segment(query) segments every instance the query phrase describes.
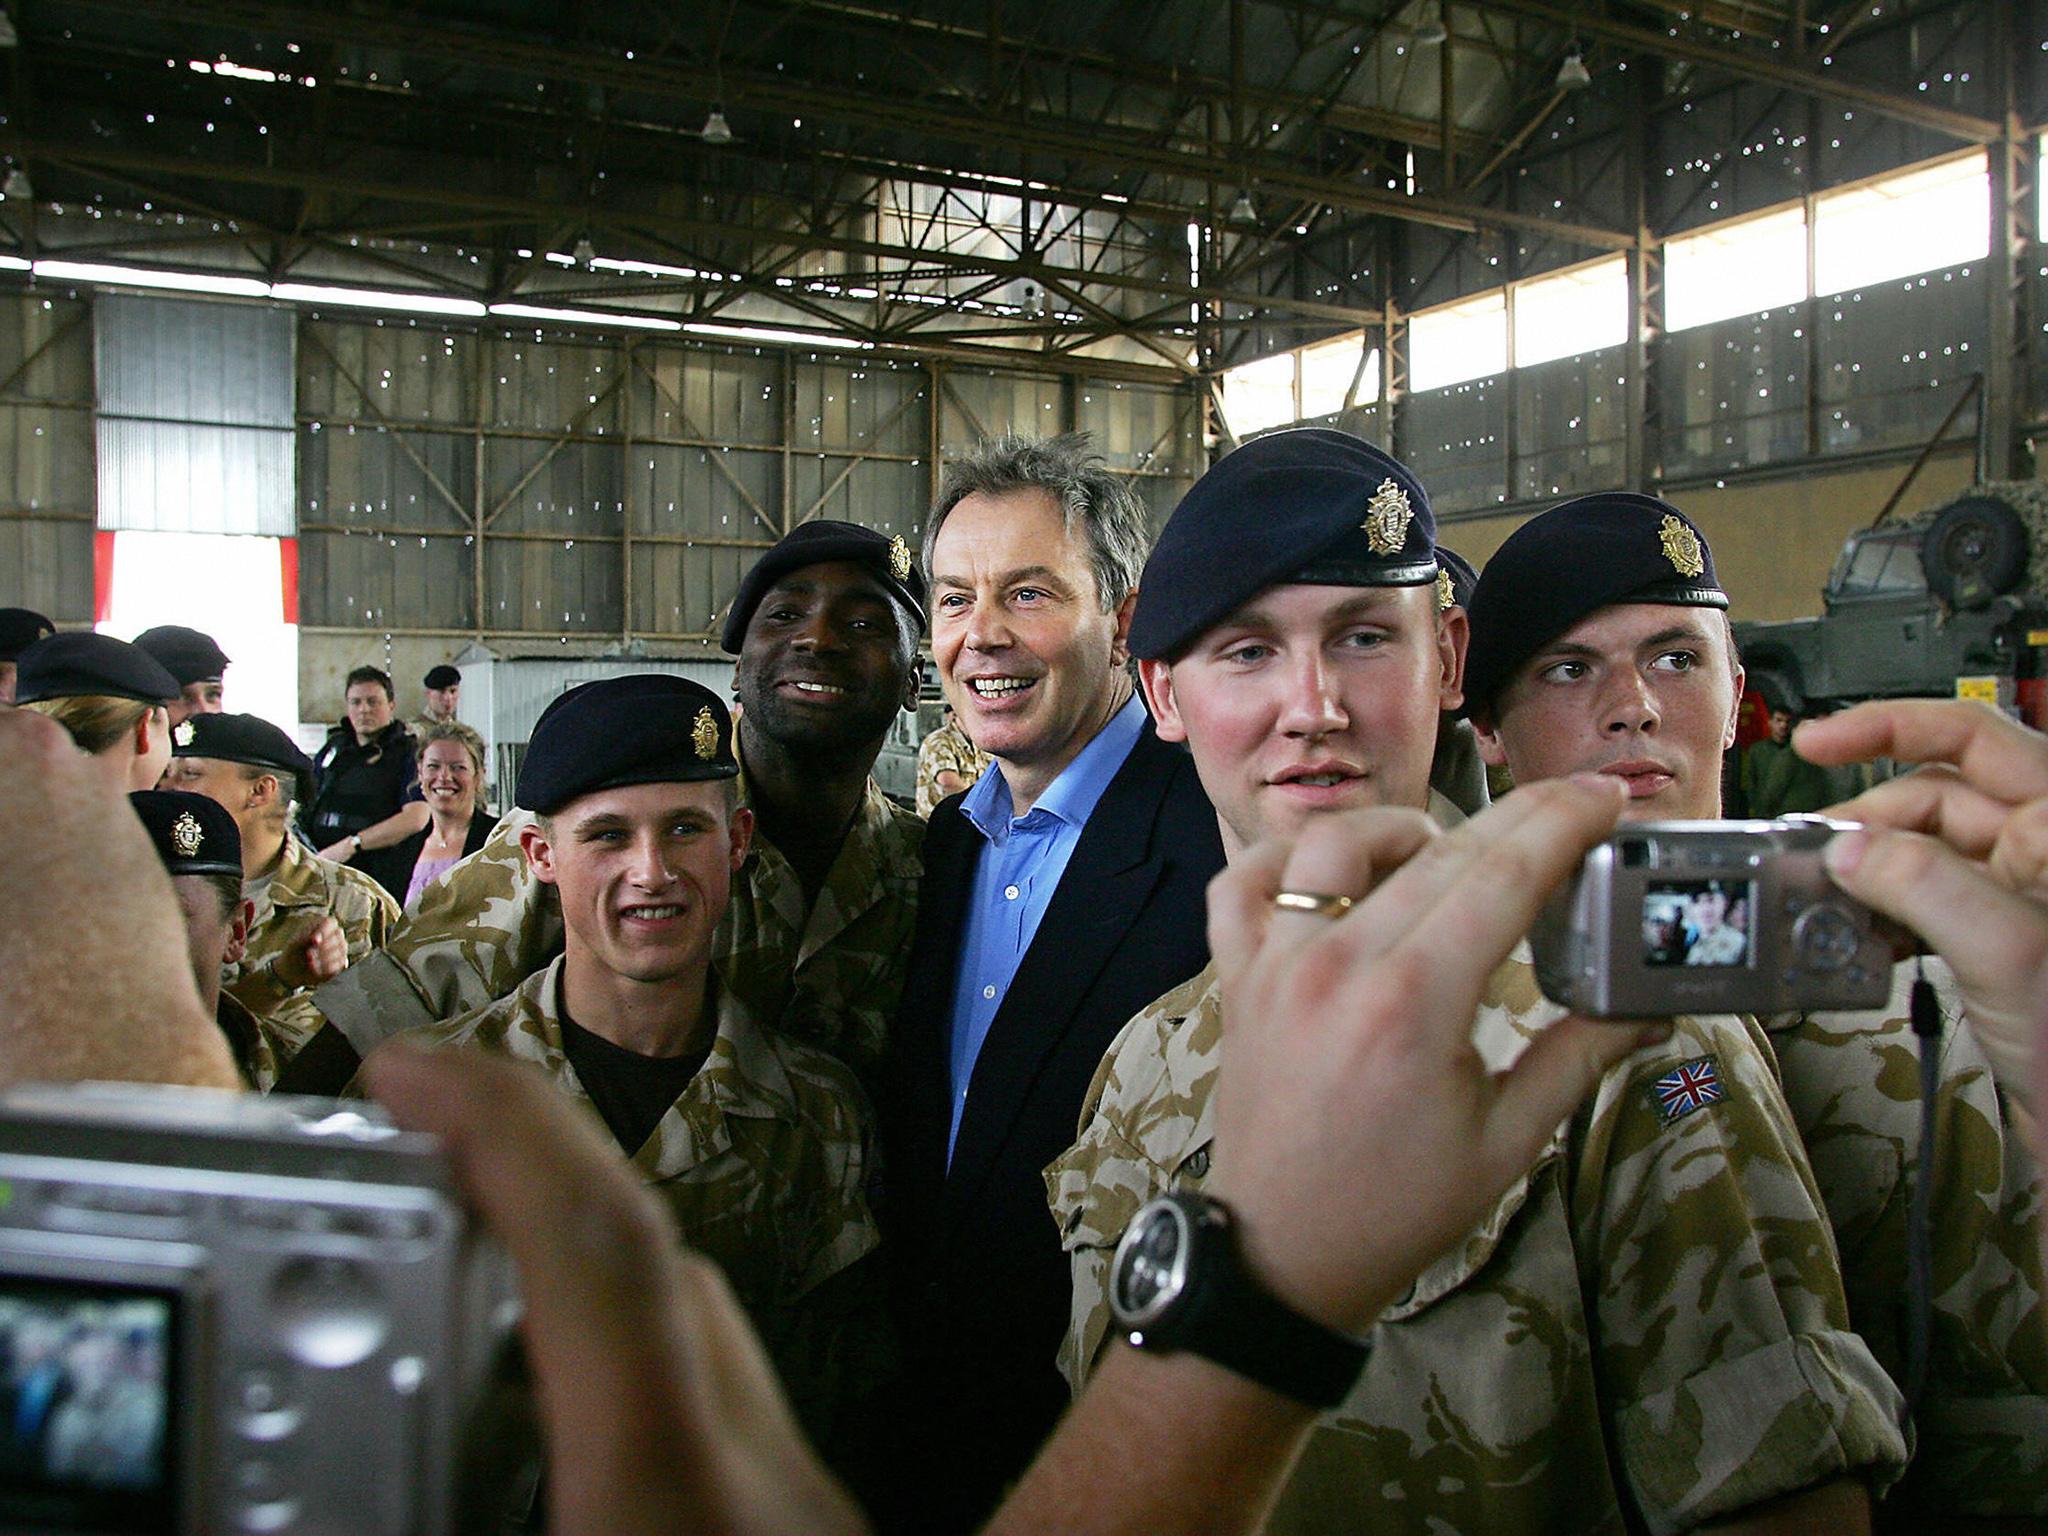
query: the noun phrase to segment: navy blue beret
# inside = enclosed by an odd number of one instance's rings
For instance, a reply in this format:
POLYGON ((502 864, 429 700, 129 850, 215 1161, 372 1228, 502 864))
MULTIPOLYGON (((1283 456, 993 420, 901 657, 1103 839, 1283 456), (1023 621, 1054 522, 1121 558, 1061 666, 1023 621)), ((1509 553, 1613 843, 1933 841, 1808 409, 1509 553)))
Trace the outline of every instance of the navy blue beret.
POLYGON ((32 610, 11 607, 0 609, 0 662, 16 660, 29 645, 56 632, 54 623, 45 616, 32 610))
POLYGON ((181 686, 222 678, 229 659, 212 637, 197 630, 177 625, 163 625, 146 630, 135 638, 134 644, 154 657, 178 680, 181 686))
POLYGON ((314 784, 314 764, 285 731, 266 720, 243 713, 194 713, 172 730, 173 757, 194 757, 239 763, 267 769, 294 783, 295 798, 310 802, 314 784))
POLYGON ((1275 432, 1246 443, 1219 461, 1189 489, 1163 530, 1144 569, 1129 639, 1133 655, 1174 660, 1205 631, 1265 588, 1281 583, 1375 586, 1421 585, 1437 577, 1434 516, 1423 488, 1400 462, 1351 434, 1321 427, 1275 432))
POLYGON ((208 796, 175 790, 152 790, 131 793, 130 799, 165 867, 172 876, 225 874, 242 877, 241 841, 238 826, 226 808, 208 796))
POLYGON ((460 670, 446 663, 435 666, 426 673, 423 680, 423 687, 438 690, 458 686, 462 680, 460 670))
POLYGON ((1440 608, 1454 606, 1470 610, 1479 574, 1466 559, 1447 547, 1438 544, 1436 551, 1443 579, 1440 583, 1440 608), (1447 585, 1448 601, 1443 600, 1447 585))
POLYGON ((132 644, 87 630, 53 634, 27 647, 17 660, 16 703, 23 704, 51 699, 86 696, 124 698, 152 704, 165 704, 180 697, 181 685, 159 662, 132 644))
POLYGON ((1485 709, 1535 653, 1598 609, 1624 602, 1727 608, 1728 598, 1718 585, 1711 551, 1695 525, 1667 501, 1640 493, 1615 491, 1576 498, 1536 516, 1515 531, 1485 565, 1469 609, 1471 635, 1465 674, 1466 712, 1485 709))
POLYGON ((906 542, 899 536, 888 536, 861 525, 829 520, 815 520, 801 524, 764 553, 743 578, 733 598, 721 636, 721 646, 728 654, 739 654, 748 625, 763 596, 785 574, 800 567, 829 562, 852 562, 867 569, 884 589, 909 615, 917 632, 922 633, 925 621, 926 582, 906 542))
POLYGON ((672 674, 631 674, 582 684, 559 695, 540 716, 523 759, 515 798, 517 806, 544 815, 553 814, 580 796, 599 790, 647 783, 686 782, 731 778, 738 773, 729 713, 723 700, 704 686, 672 674))

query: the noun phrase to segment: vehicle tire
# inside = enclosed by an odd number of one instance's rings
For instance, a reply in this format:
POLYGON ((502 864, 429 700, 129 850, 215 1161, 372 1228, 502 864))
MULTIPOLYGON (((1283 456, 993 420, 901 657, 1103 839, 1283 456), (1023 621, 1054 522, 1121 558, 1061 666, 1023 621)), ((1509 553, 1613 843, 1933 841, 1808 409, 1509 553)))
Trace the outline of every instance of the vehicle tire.
POLYGON ((2027 563, 2027 535, 2021 519, 2012 507, 1988 495, 1967 496, 1937 513, 1922 539, 1922 558, 1929 590, 1957 610, 1980 608, 1999 595, 2012 591, 2024 577, 2027 563))

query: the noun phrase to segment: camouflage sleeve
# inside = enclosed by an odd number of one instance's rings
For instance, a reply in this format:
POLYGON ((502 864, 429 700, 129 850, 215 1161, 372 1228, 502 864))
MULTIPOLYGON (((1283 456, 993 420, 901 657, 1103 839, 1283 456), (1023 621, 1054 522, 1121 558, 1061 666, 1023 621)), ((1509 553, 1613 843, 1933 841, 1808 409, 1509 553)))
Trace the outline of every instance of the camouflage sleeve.
POLYGON ((502 818, 482 847, 428 887, 415 911, 400 915, 379 950, 315 992, 318 1007, 363 1054, 392 1033, 456 1015, 506 995, 561 951, 562 929, 555 895, 533 876, 518 842, 521 830, 533 817, 516 809, 502 818))
POLYGON ((1571 1199, 1581 1283, 1596 1321, 1592 1341, 1599 1392, 1612 1423, 1619 1471, 1652 1532, 1676 1532, 1845 1475, 1886 1484, 1905 1464, 1901 1396, 1848 1324, 1833 1238, 1759 1031, 1742 1020, 1679 1020, 1668 1043, 1634 1055, 1605 1079, 1591 1108, 1574 1126, 1571 1199))
MULTIPOLYGON (((1962 1023, 1953 976, 1937 959, 1926 964, 1947 1024, 1939 1041, 1931 1214, 1934 1263, 1927 1381, 1915 1415, 1918 1442, 1903 1492, 1923 1508, 1988 1517, 2048 1513, 2048 1323, 2042 1312, 2041 1258, 2036 1238, 2040 1193, 2036 1169, 1976 1040, 1962 1023)), ((1913 1183, 1920 1175, 1918 1047, 1907 1016, 1913 966, 1901 965, 1890 1006, 1874 1013, 1798 1017, 1772 1029, 1771 1041, 1840 1246, 1850 1316, 1894 1380, 1905 1381, 1908 1322, 1909 1207, 1913 1183)))

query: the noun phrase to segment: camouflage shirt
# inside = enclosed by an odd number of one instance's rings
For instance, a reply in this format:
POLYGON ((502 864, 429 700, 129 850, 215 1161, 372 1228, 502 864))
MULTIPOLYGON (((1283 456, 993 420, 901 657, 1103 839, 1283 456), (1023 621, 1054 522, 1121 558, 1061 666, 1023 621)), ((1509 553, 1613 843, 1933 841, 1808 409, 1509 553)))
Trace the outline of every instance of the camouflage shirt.
MULTIPOLYGON (((1673 1038, 1612 1068, 1589 1105, 1560 1127, 1542 1156, 1458 1246, 1431 1265, 1374 1328, 1372 1355, 1351 1395, 1313 1434, 1268 1526, 1274 1531, 1548 1532, 1680 1531, 1844 1474, 1888 1481, 1905 1461, 1898 1392, 1848 1326, 1833 1242, 1760 1033, 1743 1020, 1678 1019, 1673 1038)), ((1075 1296, 1061 1367, 1076 1387, 1103 1348, 1109 1324, 1105 1287, 1115 1242, 1144 1201, 1174 1188, 1198 1187, 1208 1169, 1222 1004, 1213 966, 1138 1015, 1111 1046, 1084 1102, 1079 1141, 1046 1171, 1052 1208, 1071 1258, 1075 1296)), ((1491 977, 1472 1038, 1488 1063, 1503 1068, 1559 1010, 1541 999, 1525 946, 1491 977)))
MULTIPOLYGON (((1944 1515, 2048 1515, 2048 1319, 2043 1312, 2040 1250, 2035 1238, 2041 1187, 2023 1136, 2015 1132, 1984 1056, 1961 1019, 1952 974, 1936 959, 1926 967, 1943 1007, 1935 1127, 1935 1185, 1931 1203, 1933 1276, 1928 1379, 1914 1417, 1918 1442, 1905 1481, 1892 1497, 1944 1515)), ((1908 1323, 1908 1209, 1920 1162, 1918 1049, 1907 1015, 1913 966, 1899 965, 1890 1006, 1866 1014, 1784 1015, 1763 1022, 1779 1061, 1785 1095, 1805 1143, 1839 1246, 1850 1317, 1882 1365, 1904 1386, 1908 1323)))
POLYGON ((276 1053, 258 1018, 223 988, 217 999, 216 1022, 227 1040, 238 1071, 247 1085, 256 1091, 268 1092, 276 1083, 279 1071, 276 1053))
MULTIPOLYGON (((846 1068, 825 1053, 763 1031, 737 997, 716 988, 717 1033, 705 1061, 629 1162, 669 1206, 687 1243, 720 1264, 769 1349, 793 1401, 814 1430, 839 1405, 868 1391, 883 1328, 880 1277, 870 1265, 857 1301, 838 1280, 880 1243, 868 1193, 877 1173, 872 1117, 864 1094, 846 1068)), ((588 1095, 564 1051, 560 956, 506 997, 481 1009, 407 1033, 406 1039, 430 1047, 474 1045, 534 1063, 564 1092, 588 1103, 588 1095)))
POLYGON ((941 790, 937 775, 949 771, 962 775, 970 782, 979 778, 992 760, 970 742, 955 720, 949 720, 925 737, 918 750, 915 801, 917 816, 928 818, 937 805, 950 791, 941 790))
POLYGON ((245 892, 256 904, 243 961, 223 968, 223 988, 258 1018, 281 1067, 318 1030, 323 1020, 310 992, 290 988, 276 972, 280 959, 296 945, 303 945, 320 915, 333 914, 344 932, 348 965, 354 966, 386 941, 401 909, 374 879, 351 867, 320 858, 309 848, 288 834, 278 863, 268 879, 245 883, 245 892))
MULTIPOLYGON (((769 840, 756 835, 716 939, 715 962, 722 981, 755 1018, 839 1054, 870 1085, 903 986, 922 866, 922 822, 891 803, 873 782, 814 905, 807 913, 803 882, 769 840)), ((562 952, 563 934, 556 893, 534 877, 519 845, 520 830, 534 819, 516 808, 503 816, 483 847, 431 884, 371 961, 328 983, 318 994, 319 1007, 362 1053, 391 1033, 449 1017, 504 996, 562 952)))

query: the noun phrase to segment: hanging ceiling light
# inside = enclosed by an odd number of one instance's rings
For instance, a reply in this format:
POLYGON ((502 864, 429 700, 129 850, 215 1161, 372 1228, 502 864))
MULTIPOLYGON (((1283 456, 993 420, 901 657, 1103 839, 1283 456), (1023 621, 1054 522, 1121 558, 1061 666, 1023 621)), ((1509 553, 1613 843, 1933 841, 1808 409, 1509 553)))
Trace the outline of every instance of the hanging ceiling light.
POLYGON ((1239 225, 1251 225, 1257 223, 1257 210, 1247 190, 1239 190, 1228 214, 1229 222, 1239 225))
POLYGON ((731 143, 734 137, 732 130, 722 110, 714 107, 709 113, 699 136, 704 142, 715 145, 723 145, 731 143))
POLYGON ((1420 46, 1439 46, 1448 41, 1449 36, 1443 8, 1440 4, 1417 28, 1413 40, 1420 46))
POLYGON ((1555 81, 1556 87, 1563 90, 1577 90, 1587 88, 1591 83, 1591 77, 1584 62, 1581 45, 1574 39, 1568 46, 1555 81))
POLYGON ((34 194, 33 186, 26 172, 17 165, 7 173, 4 183, 0 183, 0 197, 10 200, 32 201, 34 194))
POLYGON ((586 233, 579 236, 572 249, 572 254, 576 263, 586 270, 593 270, 597 255, 592 238, 586 233))

